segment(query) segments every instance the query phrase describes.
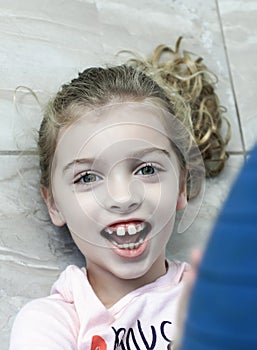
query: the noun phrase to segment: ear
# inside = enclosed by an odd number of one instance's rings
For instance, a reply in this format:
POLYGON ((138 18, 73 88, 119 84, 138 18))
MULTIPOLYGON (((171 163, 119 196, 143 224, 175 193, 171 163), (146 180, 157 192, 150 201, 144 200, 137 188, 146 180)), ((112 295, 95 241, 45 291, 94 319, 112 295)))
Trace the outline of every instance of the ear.
POLYGON ((181 177, 179 193, 177 201, 177 204, 176 209, 179 210, 184 210, 187 205, 187 177, 188 171, 186 170, 182 170, 181 173, 181 177))
POLYGON ((51 193, 50 193, 49 189, 44 186, 41 186, 41 194, 45 202, 48 209, 49 214, 52 221, 54 225, 58 226, 62 226, 66 223, 61 213, 57 208, 51 193))
POLYGON ((185 209, 185 208, 187 205, 187 196, 186 191, 182 191, 184 192, 180 192, 177 200, 177 204, 176 208, 177 210, 181 210, 185 209))

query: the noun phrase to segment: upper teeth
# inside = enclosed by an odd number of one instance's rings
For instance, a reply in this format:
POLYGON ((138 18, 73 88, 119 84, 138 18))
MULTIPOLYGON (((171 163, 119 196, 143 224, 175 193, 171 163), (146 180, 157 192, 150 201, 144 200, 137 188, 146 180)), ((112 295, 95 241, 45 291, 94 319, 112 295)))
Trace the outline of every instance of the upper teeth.
POLYGON ((106 228, 105 231, 110 234, 114 233, 115 231, 118 236, 123 236, 127 233, 126 232, 130 235, 134 235, 139 232, 143 230, 145 226, 145 224, 143 223, 142 223, 135 225, 136 224, 123 225, 119 226, 115 229, 110 227, 106 228))
POLYGON ((123 226, 119 226, 117 229, 117 235, 120 236, 124 236, 126 233, 125 228, 123 226))
POLYGON ((128 233, 129 235, 133 235, 137 233, 137 229, 136 229, 135 225, 131 224, 128 226, 128 233))
POLYGON ((114 233, 113 232, 110 228, 106 228, 105 231, 110 234, 114 233))

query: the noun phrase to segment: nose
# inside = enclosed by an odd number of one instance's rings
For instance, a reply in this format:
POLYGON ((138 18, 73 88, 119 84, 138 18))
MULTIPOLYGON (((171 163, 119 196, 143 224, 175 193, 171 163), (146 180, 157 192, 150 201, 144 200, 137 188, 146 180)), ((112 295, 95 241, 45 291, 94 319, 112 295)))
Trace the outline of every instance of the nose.
POLYGON ((105 201, 105 205, 106 209, 113 212, 122 213, 128 213, 132 212, 138 208, 142 204, 143 198, 143 188, 142 184, 137 181, 131 181, 131 179, 125 177, 120 174, 117 176, 110 176, 108 180, 107 196, 105 201))
POLYGON ((119 213, 128 213, 132 212, 138 208, 139 206, 139 201, 138 201, 134 198, 131 197, 131 199, 127 201, 121 202, 116 201, 112 200, 112 203, 108 205, 108 209, 111 211, 119 213))

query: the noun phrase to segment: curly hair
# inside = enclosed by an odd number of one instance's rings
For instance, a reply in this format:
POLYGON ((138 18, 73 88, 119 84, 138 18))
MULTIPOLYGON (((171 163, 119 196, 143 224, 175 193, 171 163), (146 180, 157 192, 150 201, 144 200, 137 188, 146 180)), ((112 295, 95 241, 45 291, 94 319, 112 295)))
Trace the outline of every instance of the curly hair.
MULTIPOLYGON (((181 55, 180 48, 182 37, 179 37, 176 43, 175 51, 170 46, 163 45, 159 45, 148 59, 133 58, 128 61, 130 65, 140 70, 149 76, 159 84, 164 90, 173 106, 180 95, 181 99, 190 109, 190 113, 177 113, 177 116, 184 116, 182 121, 191 131, 195 141, 201 152, 205 165, 206 177, 212 177, 217 176, 222 170, 228 157, 226 148, 231 136, 230 124, 224 116, 225 108, 220 105, 219 99, 215 91, 215 85, 218 80, 214 74, 203 64, 203 60, 200 56, 193 60, 189 52, 184 50, 181 55), (222 134, 222 128, 223 120, 227 125, 227 133, 223 138, 222 134), (170 56, 163 60, 165 54, 170 56)), ((183 102, 180 107, 183 108, 183 102)))

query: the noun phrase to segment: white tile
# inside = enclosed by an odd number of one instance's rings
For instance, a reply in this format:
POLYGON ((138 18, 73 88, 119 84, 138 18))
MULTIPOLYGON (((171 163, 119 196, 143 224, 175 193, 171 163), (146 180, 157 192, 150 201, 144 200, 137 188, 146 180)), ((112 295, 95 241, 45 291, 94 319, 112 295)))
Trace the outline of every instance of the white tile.
POLYGON ((59 84, 66 82, 67 78, 76 73, 77 69, 88 65, 92 65, 96 63, 102 55, 101 42, 99 39, 99 24, 97 18, 97 10, 93 1, 63 1, 55 0, 48 3, 46 2, 34 2, 30 0, 26 0, 21 3, 18 1, 13 1, 8 3, 2 1, 0 16, 1 63, 0 68, 1 77, 0 88, 13 88, 19 85, 24 85, 37 90, 55 91, 59 84))
POLYGON ((227 49, 234 83, 237 102, 241 120, 246 149, 249 150, 257 140, 257 86, 256 88, 257 72, 256 60, 257 54, 257 0, 218 0, 224 32, 227 49))
MULTIPOLYGON (((25 89, 20 89, 15 95, 14 90, 1 89, 0 94, 0 151, 13 151, 17 150, 19 151, 23 150, 36 149, 37 130, 38 130, 42 117, 41 108, 36 101, 25 89), (16 99, 13 97, 16 95, 16 99)), ((39 98, 43 98, 43 94, 38 93, 39 98)))
MULTIPOLYGON (((63 83, 68 81, 77 74, 77 71, 89 66, 115 62, 114 55, 121 49, 128 49, 148 55, 157 44, 164 43, 174 46, 176 39, 181 35, 185 37, 182 47, 203 56, 208 66, 216 73, 220 80, 218 88, 222 104, 228 107, 227 117, 231 120, 233 136, 228 148, 234 151, 241 151, 239 132, 229 80, 219 23, 214 0, 208 1, 198 0, 193 2, 188 0, 172 2, 155 0, 150 2, 146 0, 132 1, 126 0, 122 2, 111 0, 107 2, 102 0, 72 1, 74 2, 56 0, 39 3, 30 0, 7 2, 1 1, 0 39, 1 43, 0 52, 0 98, 3 102, 4 113, 0 115, 0 130, 7 128, 0 147, 15 149, 33 147, 30 137, 23 136, 31 133, 30 126, 26 119, 20 128, 21 116, 12 109, 11 114, 12 122, 19 136, 21 146, 16 145, 17 137, 13 137, 13 132, 6 112, 11 106, 11 98, 6 102, 6 93, 13 94, 14 89, 21 84, 33 89, 38 94, 51 94, 63 83), (63 11, 57 11, 61 7, 63 11)), ((38 110, 35 110, 32 126, 37 125, 40 117, 38 110)), ((118 60, 124 60, 128 57, 123 57, 118 60)))

